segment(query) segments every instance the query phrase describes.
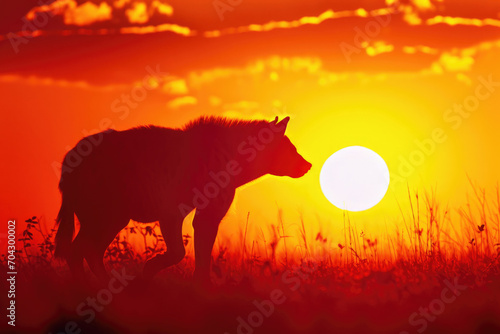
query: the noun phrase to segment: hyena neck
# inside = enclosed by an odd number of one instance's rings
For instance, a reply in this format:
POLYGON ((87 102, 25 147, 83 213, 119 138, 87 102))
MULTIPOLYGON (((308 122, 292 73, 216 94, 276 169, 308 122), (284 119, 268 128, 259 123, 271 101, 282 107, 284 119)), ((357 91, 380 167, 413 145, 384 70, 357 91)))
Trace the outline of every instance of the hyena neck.
MULTIPOLYGON (((241 149, 250 147, 247 143, 249 137, 254 137, 256 132, 255 128, 250 130, 246 129, 238 129, 224 138, 224 142, 228 144, 226 148, 232 164, 239 167, 234 169, 239 172, 233 175, 234 183, 236 188, 242 186, 259 178, 267 174, 267 173, 262 165, 261 159, 255 157, 245 152, 241 149)), ((257 150, 253 150, 258 154, 261 153, 257 150)))
POLYGON ((232 188, 236 189, 237 188, 255 180, 267 174, 262 169, 256 161, 248 161, 248 156, 242 155, 238 147, 246 138, 244 134, 239 135, 219 136, 205 139, 205 143, 210 143, 211 149, 209 155, 210 162, 206 166, 208 172, 218 173, 221 172, 226 172, 230 177, 232 188))
POLYGON ((237 188, 249 183, 269 173, 243 171, 240 176, 235 176, 235 188, 237 188))

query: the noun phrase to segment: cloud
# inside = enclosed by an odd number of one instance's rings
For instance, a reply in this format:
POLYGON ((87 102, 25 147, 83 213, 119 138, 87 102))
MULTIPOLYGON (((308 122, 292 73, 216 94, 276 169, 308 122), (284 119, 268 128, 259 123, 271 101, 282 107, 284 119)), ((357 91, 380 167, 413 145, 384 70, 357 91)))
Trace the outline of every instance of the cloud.
POLYGON ((351 17, 362 17, 362 18, 386 15, 393 13, 396 9, 388 7, 390 8, 384 8, 368 11, 362 8, 354 10, 345 10, 341 11, 327 10, 317 16, 308 16, 302 17, 296 20, 284 21, 271 21, 264 24, 253 24, 237 27, 226 28, 228 29, 207 31, 203 33, 203 36, 210 38, 233 34, 248 32, 263 32, 278 29, 295 28, 307 25, 319 25, 326 21, 335 19, 351 17))
POLYGON ((402 50, 403 50, 404 53, 411 54, 422 53, 432 55, 438 54, 440 52, 438 49, 423 45, 419 45, 415 46, 403 46, 402 50))
POLYGON ((219 106, 220 105, 222 101, 221 100, 218 96, 209 96, 208 101, 210 106, 215 107, 219 106))
MULTIPOLYGON (((63 16, 66 26, 55 28, 51 24, 57 25, 57 20, 53 20, 43 31, 37 31, 28 35, 32 36, 55 35, 65 36, 78 34, 91 35, 116 34, 151 34, 169 31, 184 36, 202 36, 208 38, 215 38, 230 35, 252 32, 262 33, 278 29, 295 29, 307 25, 320 25, 330 20, 353 18, 357 20, 361 18, 368 20, 374 17, 391 15, 401 17, 408 27, 417 26, 433 26, 438 24, 455 25, 465 25, 473 27, 480 27, 487 26, 500 27, 500 20, 496 18, 468 18, 448 16, 430 16, 435 11, 445 12, 449 6, 454 14, 459 13, 455 9, 456 3, 438 0, 412 0, 403 2, 399 0, 385 0, 386 5, 376 9, 361 8, 346 10, 327 9, 318 15, 299 17, 295 19, 275 21, 271 20, 266 23, 253 23, 245 25, 212 30, 196 30, 191 27, 178 25, 172 22, 162 22, 161 18, 172 17, 175 8, 162 0, 144 0, 140 1, 122 0, 107 0, 100 2, 88 2, 78 5, 82 1, 76 0, 58 0, 49 5, 44 5, 33 8, 26 17, 32 21, 37 13, 48 12, 52 15, 63 16), (87 30, 68 30, 69 26, 86 26, 87 30), (92 24, 101 24, 94 28, 92 24)), ((371 46, 368 55, 376 55, 387 51, 387 49, 371 46)), ((1 41, 6 36, 0 36, 1 41)))
POLYGON ((487 26, 500 27, 500 20, 491 18, 480 19, 476 18, 451 17, 451 16, 436 16, 426 20, 426 24, 429 25, 442 24, 446 24, 451 26, 460 25, 472 26, 481 27, 487 26))
POLYGON ((249 101, 244 100, 236 102, 224 104, 223 108, 228 112, 238 112, 252 114, 260 107, 259 103, 255 101, 249 101))
POLYGON ((412 3, 417 9, 425 11, 426 10, 430 10, 435 8, 430 0, 411 0, 412 3))
POLYGON ((53 16, 63 16, 64 22, 67 25, 71 25, 84 26, 103 21, 107 21, 111 19, 113 10, 111 6, 105 2, 97 4, 89 1, 79 5, 76 0, 57 0, 48 5, 43 5, 32 8, 26 15, 26 19, 33 21, 37 15, 44 13, 53 16))
POLYGON ((180 78, 175 78, 166 82, 163 86, 163 91, 169 94, 176 95, 184 95, 188 93, 188 88, 185 80, 180 78))
POLYGON ((149 20, 149 16, 147 12, 147 8, 145 3, 140 2, 138 3, 134 3, 131 8, 127 9, 125 13, 130 23, 138 23, 140 24, 145 23, 149 20))
POLYGON ((456 75, 456 79, 460 82, 461 82, 467 85, 467 86, 471 86, 472 85, 472 81, 469 76, 466 75, 462 73, 457 73, 456 75))
POLYGON ((197 88, 210 82, 236 76, 242 76, 253 75, 261 73, 270 78, 274 77, 273 72, 281 71, 314 73, 319 71, 322 66, 322 63, 320 59, 316 57, 283 57, 276 55, 250 62, 242 68, 232 68, 227 67, 223 68, 220 67, 208 69, 203 71, 192 71, 187 75, 187 79, 190 86, 197 88))
POLYGON ((112 16, 112 9, 107 3, 103 2, 98 5, 91 2, 87 2, 79 6, 76 5, 76 1, 68 1, 66 9, 64 12, 64 23, 68 25, 74 25, 83 26, 92 24, 96 22, 111 20, 112 16))
POLYGON ((439 64, 443 66, 446 70, 451 72, 464 71, 469 71, 474 63, 474 59, 469 56, 463 56, 453 55, 449 53, 443 53, 438 60, 439 64))
POLYGON ((12 84, 17 83, 29 85, 34 86, 48 86, 66 88, 76 88, 84 90, 88 90, 101 92, 108 91, 120 91, 128 88, 129 86, 125 84, 92 85, 91 83, 82 80, 78 81, 73 81, 61 79, 56 79, 48 77, 41 77, 32 75, 27 77, 19 75, 13 74, 5 74, 0 76, 0 83, 7 83, 12 84))
POLYGON ((155 12, 167 16, 172 16, 173 12, 173 7, 167 4, 165 4, 157 0, 154 0, 149 6, 143 2, 136 2, 132 4, 130 8, 126 9, 125 12, 129 22, 132 23, 142 24, 148 22, 155 12))
POLYGON ((409 24, 410 25, 421 25, 422 21, 414 7, 409 5, 404 5, 400 6, 401 10, 402 10, 403 16, 403 20, 409 24))
POLYGON ((48 5, 37 6, 31 9, 25 16, 29 21, 33 21, 36 15, 40 13, 47 13, 51 15, 62 15, 66 9, 66 5, 67 6, 71 5, 75 7, 77 6, 76 1, 72 0, 57 0, 52 3, 48 5))
POLYGON ((111 2, 102 1, 101 3, 88 1, 81 4, 76 0, 57 0, 49 5, 43 5, 35 7, 29 11, 25 18, 32 21, 38 13, 47 13, 52 16, 63 16, 65 25, 88 26, 98 22, 108 21, 114 18, 118 18, 125 15, 129 23, 142 24, 147 22, 156 14, 169 17, 173 15, 173 7, 159 0, 155 0, 151 2, 142 1, 118 0, 111 2))
POLYGON ((132 1, 130 0, 117 0, 113 2, 113 4, 114 8, 118 8, 120 9, 126 7, 124 6, 128 4, 132 1))
POLYGON ((172 16, 173 14, 173 7, 165 3, 163 3, 157 0, 154 0, 152 3, 152 8, 154 8, 156 9, 158 13, 168 16, 172 16))
POLYGON ((394 49, 394 45, 387 44, 383 41, 376 41, 370 45, 366 46, 365 50, 368 55, 371 56, 375 56, 384 53, 389 53, 393 51, 394 49))
POLYGON ((196 97, 190 96, 182 96, 184 97, 179 97, 172 100, 167 103, 167 106, 172 109, 178 109, 182 107, 192 105, 196 105, 198 101, 196 97))

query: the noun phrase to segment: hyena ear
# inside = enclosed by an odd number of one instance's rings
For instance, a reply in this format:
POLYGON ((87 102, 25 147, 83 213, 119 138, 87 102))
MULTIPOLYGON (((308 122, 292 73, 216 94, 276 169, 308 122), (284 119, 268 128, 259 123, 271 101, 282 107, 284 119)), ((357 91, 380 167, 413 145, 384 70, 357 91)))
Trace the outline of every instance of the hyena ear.
POLYGON ((290 117, 287 117, 282 120, 279 122, 278 123, 279 118, 277 116, 274 120, 269 123, 270 124, 273 131, 278 134, 284 136, 286 129, 288 123, 290 119, 290 117))
POLYGON ((276 117, 274 121, 270 122, 271 125, 274 132, 282 136, 284 136, 287 126, 288 123, 290 119, 290 117, 287 117, 282 120, 279 123, 278 121, 278 117, 276 117))
POLYGON ((280 121, 277 125, 279 128, 283 128, 283 133, 284 131, 284 129, 285 131, 288 124, 289 120, 290 122, 290 118, 288 115, 287 117, 280 121))

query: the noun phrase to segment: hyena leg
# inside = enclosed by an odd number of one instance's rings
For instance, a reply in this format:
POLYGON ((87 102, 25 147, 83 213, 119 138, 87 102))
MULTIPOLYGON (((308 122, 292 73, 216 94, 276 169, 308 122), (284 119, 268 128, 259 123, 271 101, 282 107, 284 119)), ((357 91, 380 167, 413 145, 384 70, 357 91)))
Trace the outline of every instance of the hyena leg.
POLYGON ((83 262, 84 260, 83 251, 86 246, 87 241, 86 241, 84 236, 80 231, 74 240, 71 245, 70 252, 69 256, 67 258, 67 262, 72 274, 74 278, 83 282, 84 280, 84 266, 83 262))
POLYGON ((173 216, 167 219, 160 220, 160 228, 168 250, 165 253, 157 255, 145 264, 143 272, 145 278, 151 278, 160 271, 165 268, 178 263, 185 257, 185 250, 182 237, 182 228, 183 218, 179 215, 177 216, 173 216))
POLYGON ((195 258, 195 269, 194 276, 196 280, 200 281, 209 282, 210 278, 211 254, 218 230, 218 226, 221 220, 209 220, 201 222, 194 226, 194 236, 195 258))
POLYGON ((219 224, 226 214, 231 204, 234 197, 234 191, 231 195, 226 193, 224 197, 213 199, 210 206, 202 210, 197 210, 193 223, 194 231, 195 263, 195 270, 194 275, 196 280, 206 282, 210 282, 211 255, 213 247, 218 231, 219 224))
POLYGON ((104 265, 103 258, 106 250, 116 236, 128 223, 128 218, 118 218, 114 217, 114 218, 105 219, 101 218, 94 220, 94 226, 96 226, 95 230, 91 232, 92 234, 88 237, 89 243, 84 252, 84 256, 90 269, 102 283, 108 283, 109 277, 104 265))

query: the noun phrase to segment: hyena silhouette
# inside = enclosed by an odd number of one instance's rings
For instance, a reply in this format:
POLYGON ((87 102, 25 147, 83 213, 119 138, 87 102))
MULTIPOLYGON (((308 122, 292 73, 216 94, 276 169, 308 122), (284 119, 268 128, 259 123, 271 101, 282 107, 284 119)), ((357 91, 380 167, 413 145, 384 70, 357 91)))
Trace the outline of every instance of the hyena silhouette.
POLYGON ((267 174, 300 178, 309 171, 312 165, 300 155, 285 133, 290 117, 278 122, 278 117, 273 121, 248 121, 214 117, 202 117, 179 129, 150 126, 138 127, 123 131, 109 130, 83 138, 64 158, 59 186, 62 196, 62 204, 57 218, 58 226, 55 255, 60 258, 65 258, 74 274, 83 277, 83 259, 97 277, 105 281, 108 277, 103 261, 104 252, 117 234, 132 220, 144 223, 158 221, 167 247, 167 252, 156 256, 145 264, 143 276, 150 277, 166 267, 176 264, 184 258, 185 252, 182 235, 182 224, 186 215, 196 208, 194 221, 195 277, 202 280, 209 279, 211 255, 219 224, 228 211, 238 187, 267 174), (73 241, 75 213, 80 223, 80 231, 73 241))

